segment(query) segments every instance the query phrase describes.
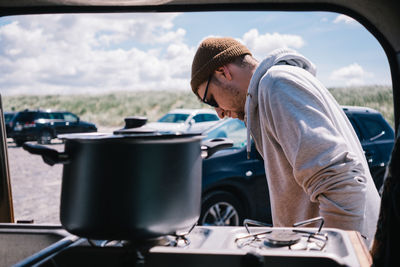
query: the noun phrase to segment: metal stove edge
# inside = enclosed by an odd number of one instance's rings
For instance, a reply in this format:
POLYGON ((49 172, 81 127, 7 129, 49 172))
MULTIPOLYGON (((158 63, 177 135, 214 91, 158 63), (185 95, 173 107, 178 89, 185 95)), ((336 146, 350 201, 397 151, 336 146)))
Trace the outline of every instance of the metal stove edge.
MULTIPOLYGON (((186 247, 173 247, 155 246, 149 250, 149 254, 166 254, 170 253, 177 254, 187 254, 210 255, 243 256, 250 252, 256 254, 266 257, 309 257, 328 258, 336 261, 338 265, 356 267, 361 266, 358 259, 356 252, 351 241, 348 233, 344 230, 333 228, 322 228, 321 232, 331 234, 339 235, 342 242, 342 249, 344 248, 347 252, 345 256, 336 254, 331 252, 323 251, 282 250, 276 249, 266 250, 260 251, 256 249, 254 250, 245 250, 238 248, 227 247, 227 243, 233 244, 235 238, 248 233, 244 227, 232 226, 196 226, 192 232, 187 235, 188 239, 200 231, 208 233, 205 241, 198 247, 194 247, 190 245, 186 247)), ((315 227, 249 227, 250 233, 260 233, 272 230, 293 230, 316 231, 319 229, 315 227)))

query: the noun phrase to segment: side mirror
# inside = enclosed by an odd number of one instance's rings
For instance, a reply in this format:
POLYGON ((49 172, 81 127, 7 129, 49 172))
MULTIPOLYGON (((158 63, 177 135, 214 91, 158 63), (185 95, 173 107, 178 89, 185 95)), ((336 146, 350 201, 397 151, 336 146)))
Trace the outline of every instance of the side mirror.
POLYGON ((193 126, 191 125, 195 124, 195 120, 193 119, 192 118, 189 122, 189 126, 193 126))

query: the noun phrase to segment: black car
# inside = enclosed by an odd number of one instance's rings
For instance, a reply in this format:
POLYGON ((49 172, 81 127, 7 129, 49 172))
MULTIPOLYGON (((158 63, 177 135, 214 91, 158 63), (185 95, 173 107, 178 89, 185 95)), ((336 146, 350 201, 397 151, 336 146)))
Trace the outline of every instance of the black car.
POLYGON ((85 132, 97 132, 97 128, 96 125, 88 122, 81 121, 79 117, 71 112, 63 111, 33 110, 25 110, 17 113, 13 118, 11 122, 12 127, 11 128, 10 137, 13 139, 17 146, 21 146, 25 141, 36 141, 39 143, 47 144, 51 142, 51 139, 56 138, 58 134, 85 132))
POLYGON ((10 124, 12 120, 13 117, 15 116, 16 112, 4 112, 4 116, 6 129, 6 133, 7 137, 10 137, 11 128, 11 124, 10 124))
POLYGON ((343 109, 353 126, 362 146, 373 178, 376 186, 379 190, 381 188, 386 167, 389 161, 394 144, 394 132, 392 128, 389 124, 379 112, 373 109, 365 107, 356 107, 344 106, 343 109))
MULTIPOLYGON (((257 152, 253 143, 250 159, 247 159, 246 144, 246 129, 244 123, 237 119, 226 119, 204 133, 207 139, 224 137, 234 140, 234 147, 222 150, 203 162, 202 201, 202 208, 199 223, 203 225, 227 225, 232 226, 239 225, 247 218, 268 223, 272 223, 269 200, 268 187, 265 172, 263 159, 257 152)), ((370 108, 360 107, 343 107, 359 138, 363 148, 375 183, 378 189, 382 184, 382 180, 394 143, 394 133, 391 127, 379 112, 370 108)))

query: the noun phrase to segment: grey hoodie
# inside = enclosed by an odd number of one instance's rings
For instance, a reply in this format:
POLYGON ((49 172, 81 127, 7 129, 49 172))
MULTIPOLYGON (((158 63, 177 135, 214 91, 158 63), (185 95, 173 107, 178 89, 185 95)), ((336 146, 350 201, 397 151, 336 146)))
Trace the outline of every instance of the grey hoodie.
POLYGON ((246 104, 246 114, 245 118, 248 130, 248 139, 252 135, 257 149, 264 159, 267 179, 269 188, 271 207, 274 226, 292 226, 293 223, 323 215, 325 226, 349 230, 357 230, 367 238, 366 244, 370 245, 375 233, 380 207, 380 198, 373 181, 359 140, 342 109, 330 93, 315 77, 315 66, 308 60, 293 50, 281 49, 275 51, 258 66, 250 82, 246 104))

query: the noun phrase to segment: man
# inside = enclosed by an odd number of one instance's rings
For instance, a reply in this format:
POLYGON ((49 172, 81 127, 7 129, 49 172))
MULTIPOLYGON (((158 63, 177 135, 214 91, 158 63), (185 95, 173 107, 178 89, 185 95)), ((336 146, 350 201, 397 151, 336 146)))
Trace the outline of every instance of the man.
POLYGON ((349 230, 358 230, 366 239, 366 243, 370 245, 375 233, 379 211, 380 199, 370 174, 361 145, 350 123, 341 108, 329 92, 315 77, 315 67, 310 61, 293 50, 285 49, 276 50, 260 63, 255 60, 247 48, 232 38, 208 38, 201 43, 197 51, 192 64, 191 86, 193 91, 203 102, 213 106, 221 118, 226 116, 245 120, 248 131, 248 152, 250 147, 249 134, 253 137, 257 149, 263 157, 269 187, 272 215, 274 226, 291 226, 297 222, 321 216, 325 219, 325 226, 349 230))

